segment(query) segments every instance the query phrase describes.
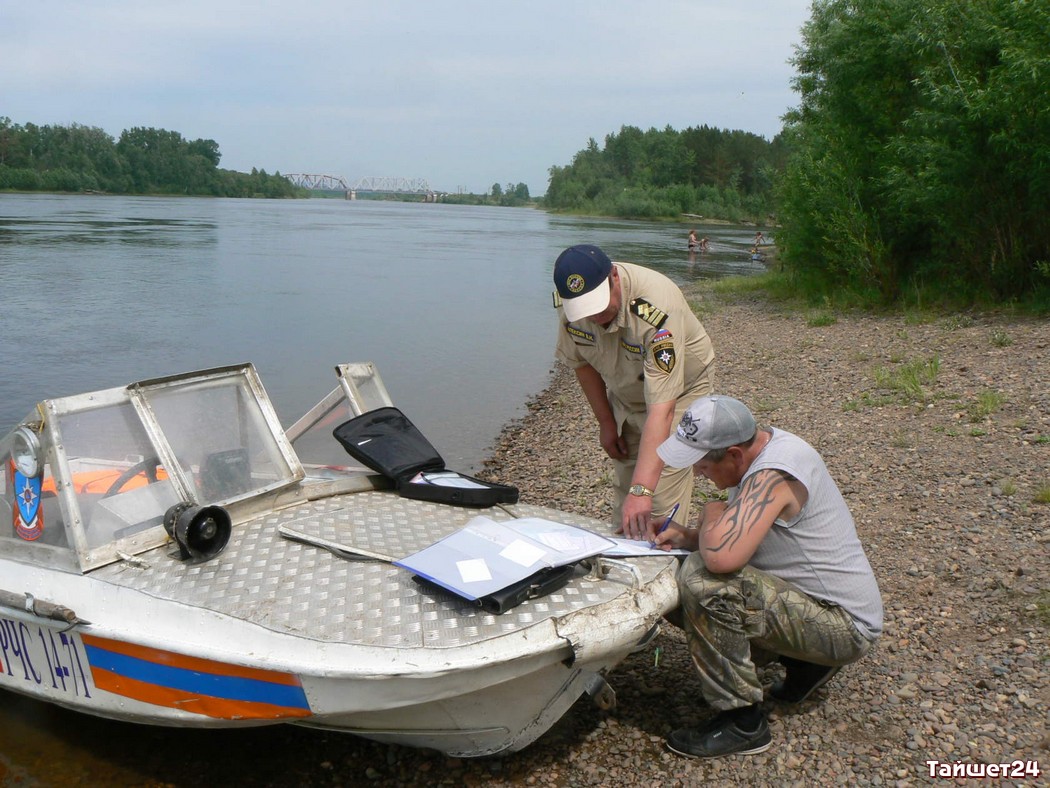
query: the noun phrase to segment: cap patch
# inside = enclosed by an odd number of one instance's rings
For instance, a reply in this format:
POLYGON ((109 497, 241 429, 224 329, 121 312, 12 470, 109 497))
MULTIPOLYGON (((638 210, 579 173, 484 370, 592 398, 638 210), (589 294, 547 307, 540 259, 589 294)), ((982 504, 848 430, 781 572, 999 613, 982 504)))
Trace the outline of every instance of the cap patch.
POLYGON ((683 415, 679 423, 677 432, 680 437, 684 439, 693 439, 698 430, 698 425, 694 422, 692 414, 687 410, 683 415))
POLYGON ((637 297, 630 302, 630 311, 632 312, 645 322, 659 329, 667 319, 667 314, 661 310, 655 307, 645 300, 637 297))
POLYGON ((586 283, 583 277, 577 273, 573 273, 566 279, 566 288, 572 293, 577 294, 583 291, 586 286, 586 283))

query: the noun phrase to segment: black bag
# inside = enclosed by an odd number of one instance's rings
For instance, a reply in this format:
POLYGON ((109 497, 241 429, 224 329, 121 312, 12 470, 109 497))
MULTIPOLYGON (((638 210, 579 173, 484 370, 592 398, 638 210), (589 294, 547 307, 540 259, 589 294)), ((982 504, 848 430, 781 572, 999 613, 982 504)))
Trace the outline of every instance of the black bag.
MULTIPOLYGON (((470 602, 488 613, 501 614, 519 605, 526 600, 544 596, 565 586, 575 573, 575 563, 551 568, 544 568, 530 576, 511 585, 470 602)), ((432 593, 436 592, 450 594, 458 598, 462 598, 440 585, 414 574, 413 580, 423 588, 432 593)))
POLYGON ((520 491, 514 486, 486 482, 446 469, 444 460, 422 434, 398 408, 387 406, 366 412, 336 427, 332 433, 351 456, 392 480, 401 497, 472 507, 486 507, 501 503, 517 503, 520 491))

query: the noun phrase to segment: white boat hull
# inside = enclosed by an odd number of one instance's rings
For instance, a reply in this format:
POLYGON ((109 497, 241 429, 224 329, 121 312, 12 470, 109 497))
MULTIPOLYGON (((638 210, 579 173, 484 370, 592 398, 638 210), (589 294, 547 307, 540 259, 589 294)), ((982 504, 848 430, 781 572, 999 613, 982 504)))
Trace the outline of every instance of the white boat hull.
MULTIPOLYGON (((204 570, 159 557, 142 556, 143 567, 118 565, 86 575, 48 571, 0 558, 0 573, 7 588, 29 589, 34 598, 67 605, 84 623, 73 626, 14 610, 0 610, 0 687, 91 714, 139 723, 193 727, 242 727, 287 723, 347 732, 381 741, 432 748, 457 756, 480 756, 521 749, 543 734, 585 691, 606 692, 603 675, 639 645, 674 598, 674 559, 639 559, 647 573, 646 593, 632 592, 629 574, 620 579, 579 577, 559 595, 530 601, 501 617, 462 607, 465 603, 428 599, 398 577, 397 597, 375 611, 376 628, 355 634, 359 620, 347 621, 347 614, 375 603, 350 582, 346 567, 383 575, 405 573, 385 564, 356 565, 318 548, 278 538, 270 527, 258 537, 269 544, 270 560, 243 578, 233 571, 224 584, 211 579, 198 600, 184 594, 204 570), (334 594, 298 600, 281 599, 285 565, 294 575, 304 569, 287 554, 307 554, 320 583, 334 594), (315 605, 326 607, 328 625, 314 634, 296 630, 296 616, 280 617, 275 610, 287 603, 301 607, 304 628, 315 605), (599 590, 611 598, 599 606, 573 609, 570 600, 599 590), (250 607, 223 589, 249 583, 254 576, 250 607), (427 638, 451 626, 462 634, 427 638), (162 564, 174 570, 176 577, 158 570, 162 564)), ((242 563, 237 553, 262 549, 243 534, 224 556, 227 570, 242 563)), ((370 493, 388 497, 393 508, 416 506, 388 493, 370 493)), ((222 559, 206 566, 222 575, 222 559)), ((303 513, 294 509, 282 515, 293 520, 303 513)))
MULTIPOLYGON (((609 534, 609 524, 544 507, 504 502, 481 509, 404 498, 367 470, 314 457, 306 467, 297 453, 331 446, 333 425, 362 410, 363 391, 381 404, 387 397, 371 365, 342 365, 340 386, 285 434, 250 364, 146 381, 101 392, 45 401, 0 444, 0 687, 85 713, 143 724, 208 728, 295 724, 340 731, 461 756, 478 756, 522 749, 541 735, 586 691, 607 707, 615 700, 604 675, 650 637, 662 615, 677 605, 676 559, 663 554, 619 560, 588 558, 565 585, 496 615, 452 593, 424 588, 392 560, 405 558, 459 530, 480 513, 490 521, 537 519, 609 534)), ((462 564, 489 566, 474 552, 462 564)), ((541 566, 534 554, 523 567, 541 566)))

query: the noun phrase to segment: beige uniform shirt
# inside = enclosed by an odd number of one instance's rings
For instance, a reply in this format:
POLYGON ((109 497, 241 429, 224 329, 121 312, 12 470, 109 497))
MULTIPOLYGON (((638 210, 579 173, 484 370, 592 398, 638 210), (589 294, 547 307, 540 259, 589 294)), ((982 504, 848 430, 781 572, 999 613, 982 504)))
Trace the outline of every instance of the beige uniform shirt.
POLYGON ((711 390, 706 373, 714 358, 713 346, 703 326, 693 312, 680 289, 664 275, 634 264, 616 262, 622 291, 621 309, 615 319, 606 329, 586 319, 573 324, 565 320, 563 310, 558 310, 560 322, 556 353, 558 359, 574 369, 588 364, 599 372, 606 384, 616 420, 621 423, 632 413, 644 413, 648 404, 686 399, 685 406, 711 390))

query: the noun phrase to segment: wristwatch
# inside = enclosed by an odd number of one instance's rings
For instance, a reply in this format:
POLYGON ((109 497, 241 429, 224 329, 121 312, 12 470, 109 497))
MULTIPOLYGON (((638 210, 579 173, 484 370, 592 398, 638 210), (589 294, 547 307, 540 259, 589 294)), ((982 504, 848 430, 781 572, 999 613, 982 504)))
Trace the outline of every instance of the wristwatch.
POLYGON ((654 496, 654 491, 641 484, 634 484, 629 489, 629 494, 637 496, 654 496))

